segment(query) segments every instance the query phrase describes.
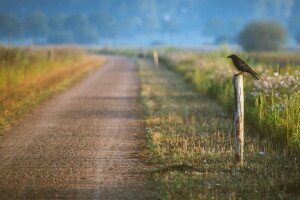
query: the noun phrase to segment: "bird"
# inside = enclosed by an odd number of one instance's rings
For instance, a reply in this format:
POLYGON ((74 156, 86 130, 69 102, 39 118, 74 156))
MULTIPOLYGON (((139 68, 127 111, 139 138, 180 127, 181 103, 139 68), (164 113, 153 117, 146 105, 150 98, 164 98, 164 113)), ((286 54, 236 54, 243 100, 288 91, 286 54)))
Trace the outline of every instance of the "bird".
POLYGON ((249 66, 245 61, 241 59, 237 56, 233 54, 229 56, 226 58, 231 58, 234 66, 240 71, 242 71, 238 74, 237 75, 241 74, 245 72, 247 72, 252 75, 254 79, 259 80, 257 73, 252 69, 249 66))

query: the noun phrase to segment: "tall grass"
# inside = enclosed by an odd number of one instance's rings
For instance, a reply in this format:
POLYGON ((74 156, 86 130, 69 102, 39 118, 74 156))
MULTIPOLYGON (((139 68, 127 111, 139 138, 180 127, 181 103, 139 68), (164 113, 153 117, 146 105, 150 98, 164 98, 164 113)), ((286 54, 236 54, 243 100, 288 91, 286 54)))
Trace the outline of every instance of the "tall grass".
MULTIPOLYGON (((300 65, 295 64, 289 65, 287 64, 283 67, 278 64, 274 66, 268 65, 256 64, 255 71, 257 71, 261 80, 255 82, 250 76, 246 75, 245 82, 245 119, 250 133, 257 134, 263 137, 271 139, 277 145, 283 147, 288 146, 290 150, 300 151, 300 117, 299 113, 300 107, 300 65)), ((210 54, 182 53, 178 54, 165 54, 160 58, 172 69, 179 73, 192 83, 199 92, 206 94, 216 99, 228 110, 232 112, 233 106, 233 90, 232 77, 235 72, 231 63, 225 59, 227 54, 216 55, 210 54)), ((260 56, 260 60, 273 58, 268 53, 266 57, 260 56)), ((285 59, 285 63, 293 63, 293 59, 289 62, 285 59)), ((253 58, 250 62, 252 64, 256 62, 253 58)), ((289 57, 294 58, 294 54, 289 57)))
POLYGON ((233 150, 232 119, 218 103, 202 93, 196 92, 191 84, 187 84, 179 75, 163 67, 158 68, 148 62, 141 61, 139 64, 142 87, 141 92, 142 100, 145 110, 151 162, 155 164, 156 168, 152 172, 160 190, 160 199, 287 199, 299 199, 300 174, 299 167, 299 155, 275 150, 268 140, 262 140, 256 137, 245 136, 245 160, 244 165, 239 165, 234 162, 233 150))
POLYGON ((17 118, 21 114, 25 112, 29 108, 54 92, 62 88, 77 78, 82 74, 88 71, 100 63, 99 59, 88 57, 84 49, 77 47, 67 46, 69 47, 31 47, 27 48, 7 47, 0 47, 0 130, 7 126, 17 118))

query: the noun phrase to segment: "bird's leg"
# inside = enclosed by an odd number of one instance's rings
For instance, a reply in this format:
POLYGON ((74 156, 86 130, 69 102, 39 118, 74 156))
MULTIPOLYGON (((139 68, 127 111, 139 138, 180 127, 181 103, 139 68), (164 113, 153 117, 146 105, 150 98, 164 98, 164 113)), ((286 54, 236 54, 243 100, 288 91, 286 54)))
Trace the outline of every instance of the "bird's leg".
POLYGON ((235 75, 237 75, 237 76, 243 73, 245 73, 243 72, 245 71, 241 72, 235 75))

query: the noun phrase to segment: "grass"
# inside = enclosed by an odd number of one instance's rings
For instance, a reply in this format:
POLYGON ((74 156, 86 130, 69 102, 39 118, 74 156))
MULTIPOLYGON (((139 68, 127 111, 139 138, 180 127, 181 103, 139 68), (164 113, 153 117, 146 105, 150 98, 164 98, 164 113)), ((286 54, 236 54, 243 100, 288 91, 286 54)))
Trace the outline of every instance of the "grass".
POLYGON ((261 63, 262 63, 266 65, 278 65, 282 67, 286 66, 287 65, 298 65, 300 64, 300 60, 299 53, 297 52, 282 52, 278 53, 270 52, 252 52, 254 53, 250 53, 244 54, 244 56, 249 58, 252 62, 261 63))
POLYGON ((127 56, 131 57, 136 56, 139 52, 139 50, 137 49, 129 48, 123 47, 125 48, 119 47, 121 48, 107 48, 103 47, 105 48, 95 48, 89 49, 89 53, 104 54, 111 54, 109 55, 113 54, 127 56))
POLYGON ((84 49, 69 46, 71 47, 33 47, 27 48, 5 47, 0 47, 0 56, 1 60, 0 67, 0 131, 2 131, 14 122, 24 113, 35 105, 55 92, 63 89, 103 62, 103 60, 97 57, 87 56, 84 49))
POLYGON ((299 188, 300 184, 299 155, 290 154, 285 151, 278 151, 271 146, 269 141, 260 139, 249 134, 250 129, 246 129, 245 161, 243 165, 236 164, 233 160, 233 137, 232 120, 225 108, 204 93, 197 92, 193 84, 188 84, 181 76, 163 67, 155 68, 151 62, 139 61, 139 72, 142 86, 141 93, 142 100, 145 110, 145 115, 149 139, 150 158, 157 166, 152 172, 161 191, 161 199, 295 199, 300 198, 299 188))
MULTIPOLYGON (((253 81, 251 76, 245 75, 245 118, 246 122, 252 129, 253 136, 257 134, 263 137, 272 140, 274 144, 280 146, 277 148, 283 148, 287 147, 292 151, 296 151, 300 152, 300 118, 299 114, 300 100, 300 66, 296 64, 286 65, 283 68, 280 64, 274 65, 258 64, 254 65, 257 61, 250 60, 250 64, 256 66, 255 69, 260 76, 261 81, 253 81)), ((170 68, 178 73, 194 85, 197 91, 207 95, 215 99, 228 111, 232 114, 233 104, 233 94, 232 75, 235 73, 234 68, 227 58, 225 57, 231 53, 211 54, 182 53, 178 54, 166 54, 161 58, 170 68)), ((275 58, 277 54, 260 54, 260 60, 275 58)), ((297 59, 293 61, 294 53, 285 58, 282 62, 297 62, 297 59)))

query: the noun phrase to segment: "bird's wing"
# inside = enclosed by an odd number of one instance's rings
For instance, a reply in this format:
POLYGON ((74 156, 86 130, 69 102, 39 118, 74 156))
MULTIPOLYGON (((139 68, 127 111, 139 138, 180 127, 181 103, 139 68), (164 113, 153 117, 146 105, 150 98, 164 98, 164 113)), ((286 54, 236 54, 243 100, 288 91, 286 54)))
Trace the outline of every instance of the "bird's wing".
POLYGON ((246 63, 244 63, 246 62, 241 59, 238 59, 238 62, 246 71, 254 73, 256 76, 257 74, 253 69, 252 71, 251 67, 248 67, 250 66, 246 63))

